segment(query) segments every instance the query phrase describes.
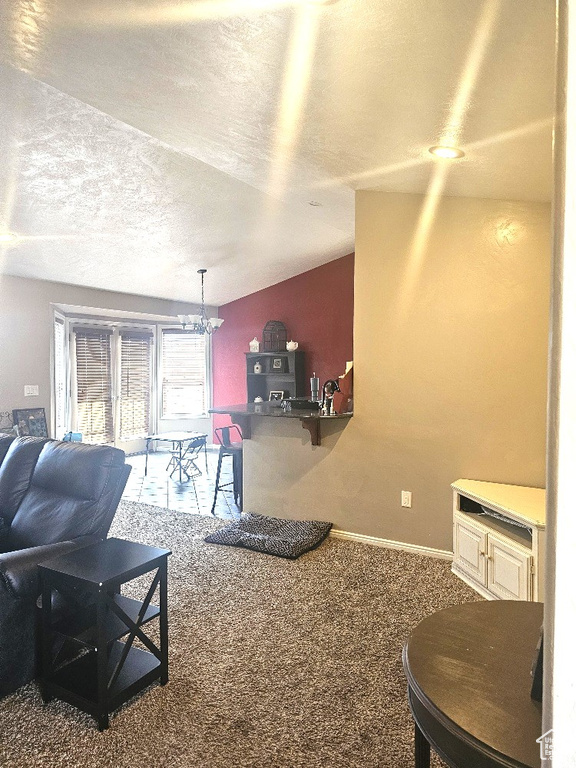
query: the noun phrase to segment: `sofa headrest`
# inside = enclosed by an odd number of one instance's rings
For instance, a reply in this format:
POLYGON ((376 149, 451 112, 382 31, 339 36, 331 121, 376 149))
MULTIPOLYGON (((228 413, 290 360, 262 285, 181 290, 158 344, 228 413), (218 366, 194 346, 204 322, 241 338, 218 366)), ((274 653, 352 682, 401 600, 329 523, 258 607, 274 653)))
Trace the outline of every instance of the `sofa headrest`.
POLYGON ((100 498, 114 468, 122 467, 126 461, 124 451, 105 445, 92 445, 74 442, 52 441, 45 445, 38 459, 32 480, 33 487, 64 496, 87 500, 92 500, 100 498))
POLYGON ((11 435, 2 435, 0 438, 0 464, 2 463, 7 452, 11 444, 15 437, 11 435))
POLYGON ((10 444, 0 468, 0 515, 8 524, 12 521, 28 488, 40 454, 45 445, 50 442, 48 439, 28 436, 14 438, 10 444))
POLYGON ((7 548, 18 549, 94 535, 105 538, 130 470, 124 459, 124 452, 110 446, 54 441, 50 441, 44 447, 39 457, 28 489, 13 519, 8 536, 7 548))

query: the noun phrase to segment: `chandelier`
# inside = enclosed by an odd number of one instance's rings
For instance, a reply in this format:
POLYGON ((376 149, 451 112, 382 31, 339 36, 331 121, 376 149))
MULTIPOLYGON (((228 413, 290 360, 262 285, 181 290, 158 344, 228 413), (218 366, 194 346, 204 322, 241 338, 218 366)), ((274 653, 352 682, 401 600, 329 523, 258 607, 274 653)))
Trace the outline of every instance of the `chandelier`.
POLYGON ((204 275, 207 269, 199 269, 197 273, 201 275, 201 309, 200 314, 190 315, 178 315, 178 319, 181 324, 183 329, 187 329, 193 333, 199 334, 211 334, 221 326, 224 320, 220 318, 208 318, 205 310, 204 293, 204 275))

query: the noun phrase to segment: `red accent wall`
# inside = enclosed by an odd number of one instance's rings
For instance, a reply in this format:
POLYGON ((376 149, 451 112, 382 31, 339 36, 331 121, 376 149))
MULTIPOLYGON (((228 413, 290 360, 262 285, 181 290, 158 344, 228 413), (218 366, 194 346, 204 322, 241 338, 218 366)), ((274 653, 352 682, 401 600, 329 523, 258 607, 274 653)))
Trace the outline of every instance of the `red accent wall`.
MULTIPOLYGON (((247 402, 245 353, 249 351, 249 342, 256 336, 262 343, 262 330, 269 320, 281 320, 287 328, 288 340, 293 339, 305 353, 307 381, 316 372, 321 384, 344 373, 346 361, 353 359, 354 253, 227 304, 219 307, 219 316, 226 321, 213 337, 213 395, 215 407, 247 402)), ((230 423, 227 418, 215 417, 215 424, 230 423)))

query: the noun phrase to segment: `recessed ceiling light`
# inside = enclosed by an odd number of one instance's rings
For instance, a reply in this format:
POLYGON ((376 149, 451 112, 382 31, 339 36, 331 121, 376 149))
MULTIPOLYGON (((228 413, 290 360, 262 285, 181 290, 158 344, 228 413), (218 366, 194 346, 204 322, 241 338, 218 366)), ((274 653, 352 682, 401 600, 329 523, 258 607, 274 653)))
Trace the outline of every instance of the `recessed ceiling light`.
POLYGON ((0 233, 0 243, 11 243, 15 242, 19 239, 17 235, 13 233, 8 232, 6 233, 0 233))
POLYGON ((448 146, 434 146, 430 147, 428 151, 435 156, 440 157, 447 159, 455 159, 464 157, 465 155, 464 151, 456 147, 448 146))

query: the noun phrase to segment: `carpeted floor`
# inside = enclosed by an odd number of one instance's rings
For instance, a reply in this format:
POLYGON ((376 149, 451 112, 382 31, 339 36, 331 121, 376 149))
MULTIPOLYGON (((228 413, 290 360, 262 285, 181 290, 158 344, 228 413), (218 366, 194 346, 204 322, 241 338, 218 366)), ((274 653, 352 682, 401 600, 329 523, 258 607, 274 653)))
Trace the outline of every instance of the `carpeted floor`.
POLYGON ((170 682, 164 687, 155 684, 112 716, 109 731, 99 733, 92 719, 58 700, 43 706, 35 683, 0 701, 0 766, 12 768, 128 768, 132 766, 197 768, 412 768, 413 725, 406 702, 406 686, 401 663, 401 649, 412 628, 425 616, 448 605, 479 599, 476 594, 450 573, 448 562, 331 538, 296 562, 203 542, 203 536, 226 522, 123 501, 110 534, 173 549, 169 562, 170 682))

